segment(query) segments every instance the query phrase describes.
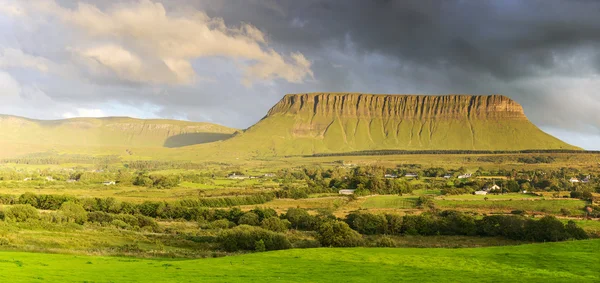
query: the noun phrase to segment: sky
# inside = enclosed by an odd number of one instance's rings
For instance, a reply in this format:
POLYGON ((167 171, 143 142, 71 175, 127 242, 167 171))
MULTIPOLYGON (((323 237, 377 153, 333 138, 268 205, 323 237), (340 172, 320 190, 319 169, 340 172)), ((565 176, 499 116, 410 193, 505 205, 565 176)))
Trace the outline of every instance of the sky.
POLYGON ((126 116, 141 118, 165 118, 216 123, 237 128, 246 128, 261 119, 271 107, 287 93, 323 92, 347 92, 409 94, 502 94, 520 102, 530 120, 545 131, 573 144, 588 149, 600 149, 600 15, 600 1, 582 0, 505 0, 501 1, 461 0, 434 1, 352 0, 143 0, 121 1, 90 0, 84 1, 62 0, 0 0, 0 113, 40 119, 57 119, 77 117, 126 116))

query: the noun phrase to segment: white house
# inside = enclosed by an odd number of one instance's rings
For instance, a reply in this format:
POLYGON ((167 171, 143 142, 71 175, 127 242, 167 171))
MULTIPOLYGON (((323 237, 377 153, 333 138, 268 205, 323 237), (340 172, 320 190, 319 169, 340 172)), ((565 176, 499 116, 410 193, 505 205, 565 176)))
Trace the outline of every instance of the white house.
POLYGON ((350 195, 354 194, 354 191, 356 190, 348 189, 341 189, 343 190, 339 190, 339 194, 344 195, 350 195))
POLYGON ((107 186, 114 185, 117 183, 114 181, 106 181, 102 183, 104 184, 103 185, 107 186))
POLYGON ((477 195, 487 195, 487 191, 479 190, 480 191, 475 191, 474 194, 477 195))
POLYGON ((384 177, 387 178, 398 178, 398 175, 394 174, 385 174, 384 177))
POLYGON ((580 181, 578 178, 574 177, 572 177, 569 181, 569 182, 574 183, 579 183, 580 181))
POLYGON ((443 178, 448 179, 452 178, 452 175, 450 174, 446 174, 446 176, 445 174, 443 178))
POLYGON ((464 179, 471 178, 472 176, 472 174, 464 174, 459 176, 458 175, 458 179, 464 179))
POLYGON ((487 191, 493 191, 497 190, 500 191, 501 189, 501 187, 497 186, 499 185, 494 184, 491 186, 487 187, 482 190, 487 191))
POLYGON ((243 179, 247 179, 250 177, 243 175, 237 175, 234 173, 232 174, 231 174, 226 178, 233 179, 237 179, 239 180, 243 179))
POLYGON ((415 173, 408 173, 404 176, 407 178, 415 178, 419 176, 415 173))

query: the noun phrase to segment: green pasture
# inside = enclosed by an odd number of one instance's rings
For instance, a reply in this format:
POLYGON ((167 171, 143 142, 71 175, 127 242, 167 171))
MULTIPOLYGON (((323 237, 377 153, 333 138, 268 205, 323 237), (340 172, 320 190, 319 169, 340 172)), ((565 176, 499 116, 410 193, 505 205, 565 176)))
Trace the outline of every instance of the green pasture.
POLYGON ((298 249, 216 258, 189 260, 148 259, 119 257, 100 257, 20 252, 0 252, 0 281, 7 282, 218 282, 505 282, 600 282, 599 240, 582 241, 523 245, 519 246, 451 249, 439 248, 336 248, 298 249))

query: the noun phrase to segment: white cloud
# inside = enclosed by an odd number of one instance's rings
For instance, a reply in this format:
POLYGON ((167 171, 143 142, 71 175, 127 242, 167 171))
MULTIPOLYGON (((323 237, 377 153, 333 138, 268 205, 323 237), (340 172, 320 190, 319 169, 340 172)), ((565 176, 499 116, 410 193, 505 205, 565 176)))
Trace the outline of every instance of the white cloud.
POLYGON ((282 54, 269 47, 265 34, 257 28, 247 23, 243 23, 238 27, 229 27, 219 18, 211 18, 201 11, 191 9, 177 13, 167 11, 161 3, 155 3, 149 0, 141 0, 134 3, 114 5, 105 11, 91 4, 79 3, 76 9, 65 8, 52 1, 37 1, 28 7, 45 15, 58 17, 67 27, 81 31, 86 46, 75 46, 74 50, 80 50, 78 54, 95 60, 109 69, 119 78, 136 82, 183 84, 194 82, 195 74, 190 62, 194 59, 205 57, 224 57, 239 61, 244 71, 244 83, 251 83, 257 80, 266 80, 283 79, 289 82, 300 83, 307 77, 312 77, 311 63, 301 53, 282 54))
MULTIPOLYGON (((12 97, 18 97, 21 91, 21 87, 19 83, 8 73, 6 72, 0 71, 0 96, 4 99, 12 97)), ((6 101, 2 102, 6 104, 6 101)))
POLYGON ((107 116, 103 110, 99 109, 98 109, 77 108, 76 110, 75 108, 75 112, 67 112, 62 115, 63 118, 87 117, 103 117, 107 116))
POLYGON ((38 70, 42 72, 47 72, 51 63, 50 61, 44 58, 30 55, 24 53, 20 50, 12 48, 5 48, 2 50, 0 50, 0 68, 11 68, 15 67, 20 68, 33 68, 38 70))

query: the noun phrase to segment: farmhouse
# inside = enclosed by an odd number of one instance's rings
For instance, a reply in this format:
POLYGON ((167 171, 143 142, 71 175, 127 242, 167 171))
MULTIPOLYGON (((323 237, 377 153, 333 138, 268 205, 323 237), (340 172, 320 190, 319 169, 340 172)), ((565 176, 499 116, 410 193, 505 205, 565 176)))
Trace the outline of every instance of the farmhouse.
POLYGON ((496 190, 500 191, 501 189, 501 187, 497 186, 499 185, 494 184, 491 186, 487 187, 482 190, 485 191, 496 191, 496 190))
POLYGON ((459 176, 458 175, 458 179, 464 179, 471 178, 472 176, 472 174, 464 174, 459 176))
POLYGON ((227 176, 228 179, 236 179, 238 180, 247 179, 250 177, 243 175, 238 175, 235 173, 233 173, 227 176))
POLYGON ((354 194, 354 191, 356 190, 348 189, 341 189, 343 190, 339 190, 339 194, 344 195, 350 195, 354 194))
POLYGON ((477 191, 475 191, 474 194, 477 195, 487 195, 487 191, 481 190, 477 191))
POLYGON ((105 181, 104 180, 103 185, 107 186, 114 185, 117 183, 114 181, 105 181))

